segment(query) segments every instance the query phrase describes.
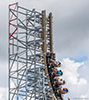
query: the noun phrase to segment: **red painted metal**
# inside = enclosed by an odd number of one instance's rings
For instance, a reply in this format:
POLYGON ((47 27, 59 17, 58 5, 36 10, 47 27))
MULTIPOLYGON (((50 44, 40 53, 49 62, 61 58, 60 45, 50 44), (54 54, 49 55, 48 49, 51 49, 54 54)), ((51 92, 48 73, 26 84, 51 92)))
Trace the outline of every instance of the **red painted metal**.
POLYGON ((13 12, 10 19, 12 19, 13 15, 13 13, 14 13, 17 6, 16 4, 13 11, 13 12))
POLYGON ((17 5, 17 3, 12 3, 14 4, 10 4, 9 6, 17 5))
MULTIPOLYGON (((11 39, 11 38, 17 30, 19 28, 16 28, 13 33, 9 36, 9 39, 11 39)), ((15 39, 14 37, 13 39, 15 39)))
POLYGON ((14 54, 14 39, 16 39, 16 37, 14 35, 18 29, 12 22, 16 21, 17 19, 18 18, 13 18, 14 13, 13 15, 14 11, 15 12, 17 5, 17 3, 12 3, 14 4, 10 4, 9 7, 13 7, 11 6, 15 7, 13 9, 13 13, 11 13, 11 16, 9 20, 9 39, 12 40, 12 54, 14 54), (11 35, 10 32, 11 26, 15 28, 12 33, 11 35))
POLYGON ((15 18, 13 19, 11 19, 10 22, 15 21, 17 19, 15 18))
POLYGON ((8 24, 11 25, 16 28, 16 26, 14 24, 10 23, 8 24))

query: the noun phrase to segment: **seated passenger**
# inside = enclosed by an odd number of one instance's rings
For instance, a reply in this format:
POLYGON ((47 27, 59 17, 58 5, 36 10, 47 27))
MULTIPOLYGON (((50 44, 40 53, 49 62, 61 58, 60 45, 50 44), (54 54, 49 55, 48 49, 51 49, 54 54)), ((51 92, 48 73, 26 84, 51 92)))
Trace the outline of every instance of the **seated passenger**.
POLYGON ((62 64, 58 61, 56 61, 52 59, 50 59, 51 65, 50 63, 51 68, 58 67, 62 66, 60 65, 62 64))
POLYGON ((61 70, 53 69, 51 74, 53 79, 55 78, 53 77, 62 76, 63 74, 63 72, 61 70))
POLYGON ((58 96, 60 94, 64 94, 68 93, 68 89, 66 88, 62 88, 62 87, 58 89, 57 92, 58 96))
POLYGON ((54 77, 54 84, 57 88, 59 85, 64 85, 65 83, 65 81, 64 80, 59 78, 60 77, 54 77))

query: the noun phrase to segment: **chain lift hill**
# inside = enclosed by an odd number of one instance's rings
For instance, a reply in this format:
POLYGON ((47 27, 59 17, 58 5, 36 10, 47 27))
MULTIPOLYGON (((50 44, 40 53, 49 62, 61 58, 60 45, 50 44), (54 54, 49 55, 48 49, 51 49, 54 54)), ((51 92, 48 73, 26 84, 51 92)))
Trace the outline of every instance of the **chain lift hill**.
POLYGON ((63 98, 63 94, 67 93, 69 91, 65 88, 62 88, 62 86, 65 82, 64 80, 60 79, 60 77, 63 73, 59 67, 61 66, 61 63, 56 61, 55 52, 54 54, 53 48, 53 44, 52 25, 52 13, 49 13, 47 17, 46 12, 46 11, 39 12, 34 9, 32 10, 27 9, 18 5, 18 3, 14 3, 9 5, 9 27, 8 42, 9 40, 8 47, 8 52, 9 64, 9 81, 8 85, 9 89, 9 93, 8 100, 64 100, 63 98), (59 71, 54 67, 58 67, 60 69, 59 71))

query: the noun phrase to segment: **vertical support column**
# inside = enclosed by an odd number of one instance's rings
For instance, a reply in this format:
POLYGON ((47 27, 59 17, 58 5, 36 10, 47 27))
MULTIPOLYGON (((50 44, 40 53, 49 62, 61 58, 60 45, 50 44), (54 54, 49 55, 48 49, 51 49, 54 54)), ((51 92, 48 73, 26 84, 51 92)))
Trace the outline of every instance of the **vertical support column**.
MULTIPOLYGON (((43 56, 44 62, 44 66, 47 66, 46 61, 46 54, 47 50, 46 43, 46 11, 44 11, 46 10, 42 11, 42 33, 43 45, 42 50, 43 48, 43 56)), ((44 99, 42 100, 47 100, 46 96, 46 92, 44 97, 43 95, 44 99)))
POLYGON ((8 21, 9 19, 8 24, 8 99, 10 100, 10 41, 9 37, 10 31, 10 23, 9 25, 10 21, 10 5, 9 7, 9 12, 8 21))
POLYGON ((28 32, 27 27, 28 29, 28 24, 27 17, 28 11, 26 10, 26 100, 27 100, 28 96, 27 98, 27 83, 28 79, 27 78, 28 78, 27 73, 28 75, 28 46, 27 48, 28 44, 28 32))
POLYGON ((50 36, 49 34, 50 38, 50 52, 54 53, 53 52, 53 41, 52 28, 52 13, 50 13, 49 16, 49 32, 50 36))
MULTIPOLYGON (((34 32, 34 64, 35 74, 36 72, 36 32, 34 32)), ((34 15, 34 31, 36 27, 36 16, 35 9, 33 9, 34 15)), ((37 88, 36 83, 34 86, 34 92, 35 90, 36 91, 36 86, 37 88)), ((35 77, 35 83, 37 82, 36 79, 36 74, 34 75, 35 77)), ((37 96, 36 92, 35 92, 35 95, 34 93, 35 97, 34 100, 36 100, 36 94, 37 96)))
MULTIPOLYGON (((19 76, 18 70, 19 68, 19 55, 18 57, 19 48, 18 39, 19 31, 17 30, 17 100, 19 100, 19 78, 18 80, 19 76)), ((17 27, 18 29, 18 2, 17 4, 17 27)))
POLYGON ((46 48, 47 50, 46 45, 46 11, 44 11, 46 10, 42 11, 42 23, 43 31, 42 29, 43 36, 42 34, 43 42, 43 52, 44 60, 44 64, 46 67, 46 50, 47 52, 46 48))
MULTIPOLYGON (((17 30, 18 32, 18 28, 17 24, 18 22, 17 21, 18 17, 17 19, 18 15, 16 11, 15 13, 15 9, 17 12, 18 8, 18 3, 13 3, 15 4, 10 4, 9 7, 9 22, 8 20, 9 24, 8 27, 9 25, 8 29, 9 27, 8 32, 8 51, 9 55, 8 53, 8 58, 9 62, 8 60, 9 66, 8 65, 9 69, 8 67, 9 71, 9 78, 8 82, 9 86, 8 84, 9 88, 9 94, 8 98, 9 100, 13 100, 15 96, 16 99, 15 95, 17 91, 17 95, 18 93, 18 84, 16 83, 15 82, 17 82, 17 80, 14 82, 16 87, 15 88, 14 94, 12 94, 12 86, 11 82, 14 81, 11 79, 15 79, 11 77, 14 76, 18 77, 17 76, 17 75, 18 71, 17 70, 15 75, 10 74, 12 73, 12 69, 16 58, 17 61, 16 57, 17 55, 16 51, 18 50, 15 50, 15 46, 14 41, 17 41, 15 40, 17 37, 16 33, 18 33, 17 30), (14 16, 15 15, 17 16, 14 16)), ((16 66, 15 68, 17 68, 16 66)), ((17 47, 17 44, 16 45, 17 47)))

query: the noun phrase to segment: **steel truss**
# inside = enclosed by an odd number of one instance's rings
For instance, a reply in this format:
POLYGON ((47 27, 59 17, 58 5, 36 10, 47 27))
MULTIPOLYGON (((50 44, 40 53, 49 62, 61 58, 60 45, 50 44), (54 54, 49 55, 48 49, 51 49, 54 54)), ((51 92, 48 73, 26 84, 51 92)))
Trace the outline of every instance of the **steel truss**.
POLYGON ((42 13, 37 12, 35 9, 31 10, 24 8, 18 5, 18 3, 14 3, 9 5, 9 40, 9 63, 9 99, 7 100, 56 100, 56 98, 51 85, 50 80, 47 69, 46 58, 46 53, 49 52, 53 52, 52 32, 52 13, 49 14, 49 16, 46 16, 46 11, 42 11, 42 13), (51 93, 50 91, 51 89, 51 93))

